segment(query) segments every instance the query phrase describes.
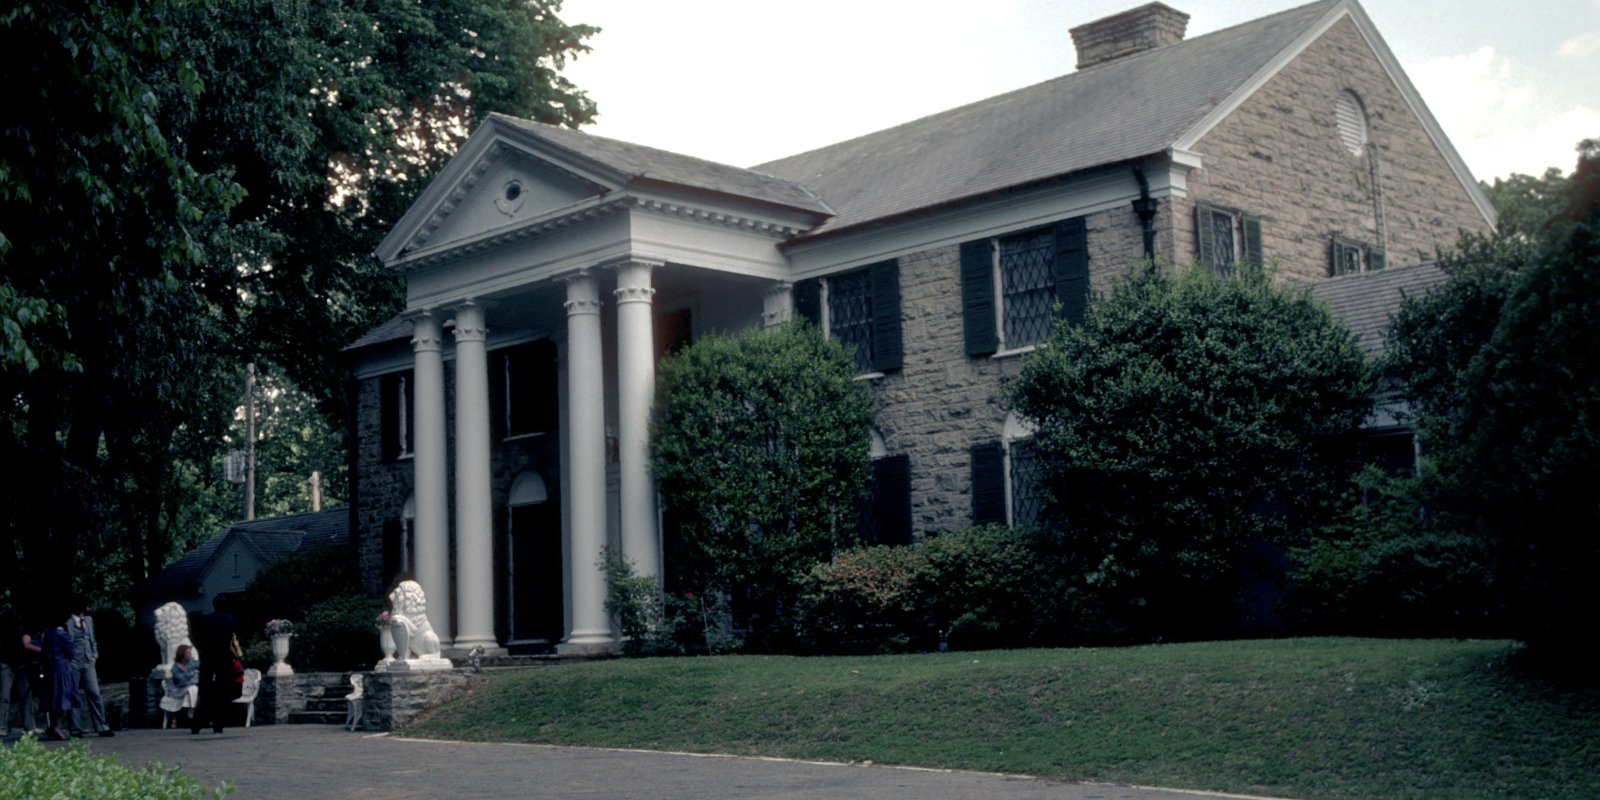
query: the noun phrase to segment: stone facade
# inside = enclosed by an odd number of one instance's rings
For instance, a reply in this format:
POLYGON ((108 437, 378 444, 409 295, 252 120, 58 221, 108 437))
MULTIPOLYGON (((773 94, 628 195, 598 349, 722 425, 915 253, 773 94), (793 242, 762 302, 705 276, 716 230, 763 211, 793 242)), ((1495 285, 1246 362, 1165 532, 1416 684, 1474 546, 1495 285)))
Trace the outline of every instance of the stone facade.
POLYGON ((475 682, 484 680, 466 669, 431 672, 401 673, 379 672, 364 673, 365 701, 360 725, 364 730, 390 731, 403 726, 421 716, 430 709, 439 707, 464 697, 475 682))
MULTIPOLYGON (((963 328, 959 246, 949 245, 900 258, 901 311, 904 352, 903 369, 872 381, 878 404, 875 421, 889 455, 908 454, 911 466, 912 522, 914 532, 960 529, 971 525, 972 496, 970 450, 975 445, 1000 440, 1007 414, 1001 387, 1006 380, 1017 376, 1027 353, 974 357, 966 355, 963 328)), ((1127 209, 1116 209, 1088 215, 1091 289, 1104 292, 1142 261, 1142 240, 1137 217, 1127 209)))
POLYGON ((1196 146, 1204 165, 1188 177, 1191 198, 1178 201, 1170 218, 1173 262, 1187 264, 1195 260, 1195 201, 1204 201, 1261 216, 1264 257, 1290 279, 1309 283, 1329 277, 1330 242, 1336 235, 1372 246, 1384 243, 1390 269, 1434 260, 1439 249, 1453 247, 1461 231, 1488 233, 1489 227, 1353 22, 1340 20, 1212 130, 1196 146), (1353 156, 1342 145, 1333 111, 1340 93, 1352 90, 1365 106, 1372 152, 1376 154, 1376 172, 1369 154, 1353 156))

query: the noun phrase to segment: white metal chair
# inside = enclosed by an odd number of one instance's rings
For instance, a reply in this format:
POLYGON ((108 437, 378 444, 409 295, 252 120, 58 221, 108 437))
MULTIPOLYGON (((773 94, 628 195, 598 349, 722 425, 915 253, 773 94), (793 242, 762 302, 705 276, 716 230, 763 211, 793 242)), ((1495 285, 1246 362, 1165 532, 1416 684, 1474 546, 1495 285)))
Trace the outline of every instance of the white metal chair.
POLYGON ((254 702, 260 687, 261 677, 261 672, 255 668, 244 669, 244 679, 240 697, 232 702, 245 704, 245 727, 250 727, 253 722, 255 707, 254 702))
POLYGON ((364 680, 362 675, 358 673, 352 673, 349 679, 352 686, 352 691, 344 697, 347 707, 347 717, 345 721, 345 726, 348 731, 353 731, 356 725, 360 724, 363 713, 364 701, 364 680))

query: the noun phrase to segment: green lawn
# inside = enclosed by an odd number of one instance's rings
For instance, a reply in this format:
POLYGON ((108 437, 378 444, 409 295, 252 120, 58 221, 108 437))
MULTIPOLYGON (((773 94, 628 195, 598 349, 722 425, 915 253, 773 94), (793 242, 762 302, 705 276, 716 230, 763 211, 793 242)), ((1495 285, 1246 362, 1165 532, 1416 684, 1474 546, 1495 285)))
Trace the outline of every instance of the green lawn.
POLYGON ((1511 643, 1489 642, 1299 639, 1098 649, 969 652, 899 656, 818 658, 753 656, 620 660, 583 665, 494 672, 469 698, 404 731, 419 736, 780 756, 969 769, 1303 798, 1600 798, 1600 690, 1560 688, 1520 672, 1511 643))

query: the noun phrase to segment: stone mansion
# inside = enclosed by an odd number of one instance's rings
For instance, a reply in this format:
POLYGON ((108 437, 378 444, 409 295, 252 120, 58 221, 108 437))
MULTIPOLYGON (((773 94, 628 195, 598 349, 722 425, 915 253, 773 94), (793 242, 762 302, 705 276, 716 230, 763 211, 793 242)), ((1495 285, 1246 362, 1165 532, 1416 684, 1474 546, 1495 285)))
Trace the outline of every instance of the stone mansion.
POLYGON ((1341 286, 1340 297, 1360 308, 1368 277, 1416 275, 1461 233, 1493 230, 1491 205, 1356 0, 1322 0, 1202 36, 1184 38, 1188 16, 1157 1, 1071 30, 1078 69, 1049 81, 747 170, 496 114, 481 125, 383 241, 376 254, 407 281, 407 310, 346 348, 359 390, 352 518, 362 577, 376 595, 404 574, 419 581, 446 650, 607 652, 617 640, 604 608, 603 547, 623 553, 644 572, 660 575, 662 504, 650 477, 648 434, 658 358, 705 333, 777 325, 799 314, 855 348, 860 375, 876 395, 872 493, 862 538, 887 544, 983 522, 1027 522, 1035 514, 1028 426, 1002 406, 999 386, 1048 335, 1057 302, 1070 324, 1090 300, 1146 259, 1225 270, 1239 262, 1273 264, 1283 280, 1341 286))

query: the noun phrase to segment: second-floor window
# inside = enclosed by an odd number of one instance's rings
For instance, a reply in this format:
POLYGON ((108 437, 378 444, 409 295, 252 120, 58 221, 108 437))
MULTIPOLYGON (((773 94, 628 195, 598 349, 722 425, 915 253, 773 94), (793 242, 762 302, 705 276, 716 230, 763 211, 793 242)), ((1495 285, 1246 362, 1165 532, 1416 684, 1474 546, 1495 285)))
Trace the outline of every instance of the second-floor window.
POLYGON ((819 325, 831 339, 836 339, 854 352, 858 374, 872 374, 894 371, 903 367, 899 261, 892 259, 858 269, 799 282, 794 289, 795 310, 800 315, 819 325))
POLYGON ((1244 263, 1259 267, 1263 264, 1261 222, 1260 217, 1199 201, 1196 208, 1196 260, 1222 277, 1230 274, 1237 264, 1244 263))
POLYGON ((1070 324, 1080 324, 1088 304, 1089 288, 1087 230, 1084 218, 1076 217, 1043 227, 963 243, 960 248, 960 266, 963 296, 963 325, 968 355, 979 356, 1022 350, 1045 342, 1050 336, 1054 310, 1059 302, 1063 319, 1070 324))

